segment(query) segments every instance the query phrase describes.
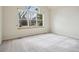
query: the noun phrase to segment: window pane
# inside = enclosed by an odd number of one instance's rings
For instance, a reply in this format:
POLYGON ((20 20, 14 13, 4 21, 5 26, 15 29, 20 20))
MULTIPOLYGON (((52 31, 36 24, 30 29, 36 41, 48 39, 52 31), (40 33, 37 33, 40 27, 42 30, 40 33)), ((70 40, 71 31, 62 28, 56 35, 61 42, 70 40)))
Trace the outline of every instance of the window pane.
POLYGON ((36 26, 36 22, 37 14, 35 13, 30 13, 30 17, 29 24, 31 26, 36 26))
POLYGON ((18 15, 19 23, 19 27, 26 26, 28 26, 28 21, 27 23, 28 15, 26 11, 27 10, 18 9, 18 15))
POLYGON ((19 27, 26 26, 28 25, 27 20, 19 20, 19 24, 20 23, 19 27))
POLYGON ((37 14, 37 22, 38 26, 43 26, 43 21, 42 14, 37 14))
POLYGON ((41 21, 37 21, 38 26, 43 26, 43 22, 41 21))
POLYGON ((42 14, 37 14, 37 17, 38 21, 42 21, 42 14))
POLYGON ((36 20, 30 20, 29 23, 30 26, 36 26, 36 20))

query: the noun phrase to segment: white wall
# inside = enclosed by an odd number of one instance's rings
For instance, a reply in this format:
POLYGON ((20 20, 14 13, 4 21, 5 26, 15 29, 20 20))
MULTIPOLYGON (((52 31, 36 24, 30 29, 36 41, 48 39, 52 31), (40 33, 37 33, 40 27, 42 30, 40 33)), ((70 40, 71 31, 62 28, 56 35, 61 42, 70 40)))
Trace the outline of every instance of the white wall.
MULTIPOLYGON (((51 16, 51 22, 52 28, 52 32, 55 33, 68 36, 71 37, 79 39, 79 7, 58 7, 54 9, 52 9, 51 16)), ((52 8, 53 8, 53 7, 52 6, 52 8)))
POLYGON ((4 7, 3 8, 3 40, 5 40, 19 37, 31 35, 42 33, 46 33, 50 31, 49 22, 49 11, 47 7, 40 7, 41 11, 40 12, 44 14, 44 27, 43 28, 39 28, 25 29, 17 29, 16 22, 17 18, 16 15, 18 6, 16 7, 15 5, 14 7, 10 6, 6 6, 4 7))
POLYGON ((2 7, 0 5, 0 43, 1 45, 2 37, 2 7))

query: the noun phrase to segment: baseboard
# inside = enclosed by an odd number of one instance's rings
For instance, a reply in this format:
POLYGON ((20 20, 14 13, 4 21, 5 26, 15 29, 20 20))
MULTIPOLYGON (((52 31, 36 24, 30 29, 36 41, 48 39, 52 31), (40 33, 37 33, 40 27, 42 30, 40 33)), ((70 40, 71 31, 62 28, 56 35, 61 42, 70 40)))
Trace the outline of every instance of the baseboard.
POLYGON ((5 41, 17 39, 20 39, 25 37, 36 36, 34 35, 46 34, 50 32, 45 32, 47 33, 43 33, 35 34, 24 36, 14 38, 10 39, 2 40, 5 41))
POLYGON ((67 37, 70 38, 79 40, 79 38, 78 38, 71 36, 62 34, 56 33, 52 33, 54 34, 67 37))

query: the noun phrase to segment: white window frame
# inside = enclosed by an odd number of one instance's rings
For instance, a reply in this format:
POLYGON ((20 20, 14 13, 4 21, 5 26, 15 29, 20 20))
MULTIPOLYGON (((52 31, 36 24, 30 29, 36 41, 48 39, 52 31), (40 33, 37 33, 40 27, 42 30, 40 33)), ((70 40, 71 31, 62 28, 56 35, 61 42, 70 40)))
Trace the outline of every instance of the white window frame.
POLYGON ((18 29, 22 29, 31 28, 43 28, 44 26, 44 14, 40 13, 37 14, 42 14, 42 26, 38 26, 37 23, 37 18, 36 21, 36 26, 30 26, 29 24, 29 20, 27 20, 28 23, 27 24, 29 25, 25 26, 19 27, 19 18, 18 21, 18 25, 17 23, 18 29))

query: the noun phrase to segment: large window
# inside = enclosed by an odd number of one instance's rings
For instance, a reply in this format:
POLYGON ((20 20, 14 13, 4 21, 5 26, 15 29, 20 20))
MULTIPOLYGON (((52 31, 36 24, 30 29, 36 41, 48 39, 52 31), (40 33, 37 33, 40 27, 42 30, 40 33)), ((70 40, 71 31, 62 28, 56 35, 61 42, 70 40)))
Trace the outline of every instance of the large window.
POLYGON ((17 17, 18 15, 18 27, 21 28, 26 27, 24 28, 29 27, 39 27, 43 26, 43 13, 42 15, 39 11, 39 8, 34 6, 26 6, 22 9, 18 8, 18 12, 17 17))

